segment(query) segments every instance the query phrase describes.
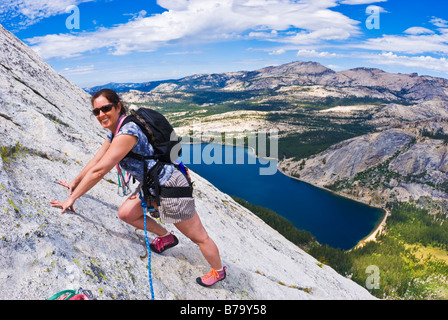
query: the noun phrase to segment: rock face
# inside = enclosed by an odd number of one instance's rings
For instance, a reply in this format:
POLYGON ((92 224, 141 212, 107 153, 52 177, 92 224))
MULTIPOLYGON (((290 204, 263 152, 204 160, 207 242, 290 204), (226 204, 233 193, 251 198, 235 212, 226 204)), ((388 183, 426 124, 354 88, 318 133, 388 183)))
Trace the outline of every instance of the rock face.
POLYGON ((302 180, 322 187, 326 187, 349 196, 374 204, 381 205, 395 201, 417 201, 428 198, 442 204, 442 208, 436 208, 438 212, 447 213, 448 190, 446 182, 448 178, 448 147, 447 143, 448 131, 448 122, 445 118, 433 119, 416 121, 375 133, 353 138, 334 145, 322 152, 308 159, 299 161, 287 160, 279 164, 285 173, 298 177, 302 180))
MULTIPOLYGON (((124 199, 117 194, 116 174, 112 172, 89 192, 75 203, 75 213, 61 214, 59 210, 50 207, 49 201, 53 199, 64 200, 69 193, 54 181, 70 180, 79 172, 104 140, 105 133, 90 113, 89 96, 82 90, 61 77, 9 32, 0 27, 0 277, 0 299, 44 299, 62 290, 82 288, 90 290, 97 299, 146 299, 150 298, 144 233, 136 230, 118 219, 117 211, 124 199)), ((152 276, 156 299, 373 299, 367 290, 322 264, 288 241, 247 210, 192 172, 198 212, 207 230, 220 249, 223 261, 228 268, 228 278, 212 288, 202 288, 195 283, 195 278, 210 270, 197 247, 177 231, 181 244, 162 255, 152 255, 152 276)))

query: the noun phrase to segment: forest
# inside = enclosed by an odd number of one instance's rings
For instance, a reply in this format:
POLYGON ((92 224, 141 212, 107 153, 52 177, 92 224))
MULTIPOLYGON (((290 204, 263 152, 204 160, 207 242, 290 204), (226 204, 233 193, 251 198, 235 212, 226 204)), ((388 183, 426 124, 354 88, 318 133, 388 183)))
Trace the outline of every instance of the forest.
POLYGON ((325 245, 319 244, 309 232, 297 229, 286 219, 269 209, 253 205, 243 199, 233 198, 239 203, 247 208, 292 242, 324 264, 328 265, 338 272, 365 287, 369 277, 370 266, 374 266, 379 272, 379 286, 369 289, 372 295, 382 299, 411 300, 448 299, 448 280, 446 276, 448 272, 448 225, 446 215, 430 215, 427 210, 420 208, 411 202, 390 204, 390 214, 385 232, 374 241, 368 242, 362 247, 345 251, 325 245))

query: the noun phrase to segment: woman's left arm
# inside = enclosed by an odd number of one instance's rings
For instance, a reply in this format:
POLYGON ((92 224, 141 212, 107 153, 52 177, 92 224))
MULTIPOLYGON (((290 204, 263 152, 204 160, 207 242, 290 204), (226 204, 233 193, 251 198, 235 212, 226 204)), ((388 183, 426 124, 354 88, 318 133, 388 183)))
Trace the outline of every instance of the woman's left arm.
POLYGON ((83 195, 99 182, 114 166, 128 154, 137 142, 137 138, 138 137, 126 134, 121 134, 114 138, 109 148, 102 158, 87 172, 77 187, 73 191, 69 198, 68 198, 63 202, 55 200, 51 200, 52 207, 57 207, 62 208, 61 213, 64 213, 67 209, 71 208, 76 200, 83 195))

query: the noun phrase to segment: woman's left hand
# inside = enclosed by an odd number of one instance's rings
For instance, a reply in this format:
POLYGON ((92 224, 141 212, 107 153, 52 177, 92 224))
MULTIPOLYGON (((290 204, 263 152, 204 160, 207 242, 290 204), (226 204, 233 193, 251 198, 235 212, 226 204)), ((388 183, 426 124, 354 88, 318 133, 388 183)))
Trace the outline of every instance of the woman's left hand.
POLYGON ((61 213, 65 213, 65 212, 67 209, 73 212, 75 212, 73 205, 75 201, 70 197, 63 202, 56 200, 50 200, 51 206, 53 207, 62 208, 62 209, 61 213))

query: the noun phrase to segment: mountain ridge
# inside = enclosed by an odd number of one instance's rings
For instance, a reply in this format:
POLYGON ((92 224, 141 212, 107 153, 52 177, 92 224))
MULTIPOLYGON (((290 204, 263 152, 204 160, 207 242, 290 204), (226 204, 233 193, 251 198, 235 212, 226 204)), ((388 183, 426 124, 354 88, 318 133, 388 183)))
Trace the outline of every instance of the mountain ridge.
POLYGON ((250 90, 260 90, 277 89, 284 86, 297 85, 307 86, 312 85, 330 86, 339 88, 350 87, 364 87, 389 91, 394 97, 399 99, 403 98, 417 101, 421 100, 444 99, 448 98, 448 79, 422 75, 413 74, 389 73, 377 68, 371 68, 359 67, 347 70, 336 72, 316 62, 295 61, 277 66, 271 66, 251 71, 244 71, 204 74, 197 74, 174 80, 164 80, 129 84, 131 85, 110 83, 85 89, 88 93, 93 93, 104 87, 110 87, 122 93, 131 90, 148 91, 170 91, 209 90, 229 90, 233 91, 250 90))

